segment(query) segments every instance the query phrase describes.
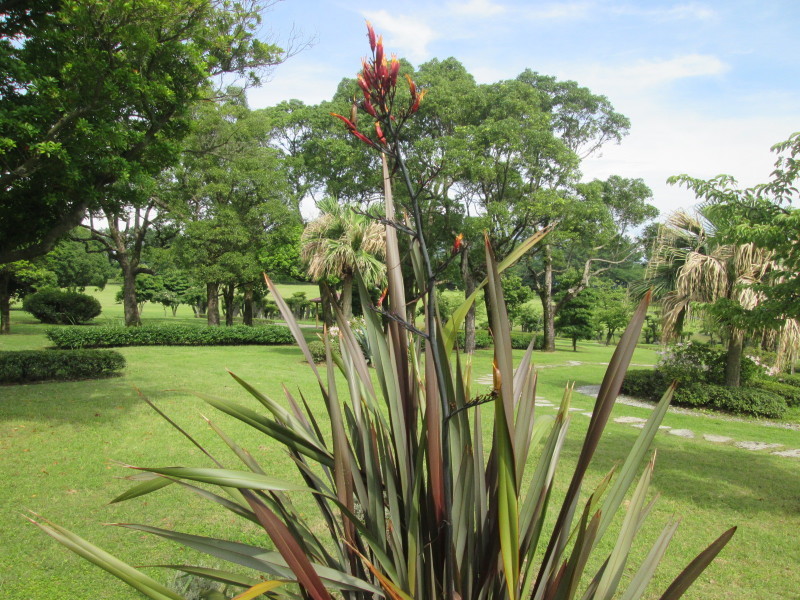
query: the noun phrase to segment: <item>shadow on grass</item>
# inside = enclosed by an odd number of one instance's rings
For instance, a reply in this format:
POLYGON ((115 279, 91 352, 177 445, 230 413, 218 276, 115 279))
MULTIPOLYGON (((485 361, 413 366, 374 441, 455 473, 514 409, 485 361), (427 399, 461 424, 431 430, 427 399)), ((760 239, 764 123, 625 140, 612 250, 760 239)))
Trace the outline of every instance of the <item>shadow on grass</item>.
MULTIPOLYGON (((654 447, 658 450, 654 479, 659 492, 665 497, 692 504, 703 510, 716 511, 733 511, 748 515, 760 512, 779 513, 795 516, 800 512, 800 463, 795 459, 774 456, 765 451, 749 451, 723 444, 713 444, 697 440, 685 440, 659 434, 654 441, 654 447)), ((612 428, 607 429, 595 458, 594 468, 606 473, 616 462, 624 460, 639 432, 612 428)), ((568 453, 573 461, 577 456, 577 448, 570 448, 568 453)))

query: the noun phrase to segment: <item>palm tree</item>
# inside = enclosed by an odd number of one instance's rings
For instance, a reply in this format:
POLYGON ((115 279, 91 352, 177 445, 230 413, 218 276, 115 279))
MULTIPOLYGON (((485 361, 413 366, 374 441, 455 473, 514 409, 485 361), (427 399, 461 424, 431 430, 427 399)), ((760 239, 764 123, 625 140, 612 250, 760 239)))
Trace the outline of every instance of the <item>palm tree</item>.
POLYGON ((383 225, 369 216, 355 210, 353 205, 340 203, 333 199, 326 199, 317 204, 322 215, 308 224, 301 237, 301 257, 307 266, 307 273, 315 281, 330 277, 336 277, 342 280, 342 289, 340 304, 345 317, 349 319, 352 314, 352 291, 355 272, 359 272, 367 285, 378 285, 385 277, 385 229, 383 225))
MULTIPOLYGON (((769 252, 752 244, 724 244, 719 238, 707 211, 701 210, 696 217, 680 210, 671 215, 659 230, 646 275, 646 283, 652 287, 655 298, 662 301, 664 323, 663 328, 664 339, 668 339, 680 331, 693 302, 712 304, 723 300, 747 310, 754 308, 763 298, 750 285, 764 281, 775 265, 769 252)), ((745 331, 730 322, 721 322, 727 332, 727 351, 725 377, 725 386, 738 387, 740 383, 740 371, 745 335, 745 331)), ((779 348, 791 348, 797 345, 797 323, 792 322, 783 328, 779 348)))

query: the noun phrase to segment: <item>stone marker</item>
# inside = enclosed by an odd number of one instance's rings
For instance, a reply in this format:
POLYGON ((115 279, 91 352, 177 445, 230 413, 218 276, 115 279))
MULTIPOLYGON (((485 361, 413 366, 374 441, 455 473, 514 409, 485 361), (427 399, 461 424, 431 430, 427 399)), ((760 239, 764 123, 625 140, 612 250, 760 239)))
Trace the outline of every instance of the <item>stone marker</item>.
POLYGON ((687 438, 694 438, 695 436, 694 431, 687 429, 671 429, 666 433, 680 437, 687 438))

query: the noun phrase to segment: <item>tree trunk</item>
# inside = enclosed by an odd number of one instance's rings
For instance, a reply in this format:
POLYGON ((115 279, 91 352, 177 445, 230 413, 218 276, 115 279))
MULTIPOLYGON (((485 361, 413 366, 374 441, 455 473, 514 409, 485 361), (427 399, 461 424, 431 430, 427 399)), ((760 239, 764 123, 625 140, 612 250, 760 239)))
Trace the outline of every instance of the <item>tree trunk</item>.
POLYGON ((123 302, 125 325, 135 327, 141 325, 140 313, 138 304, 137 304, 135 284, 136 280, 136 271, 128 261, 120 261, 123 275, 123 302))
POLYGON ((10 334, 10 296, 9 285, 11 274, 7 272, 0 270, 0 335, 10 334))
MULTIPOLYGON (((473 354, 475 350, 475 340, 476 310, 474 302, 468 312, 465 321, 465 335, 464 352, 468 354, 473 354)), ((465 298, 467 298, 474 292, 476 285, 469 267, 468 252, 466 249, 462 252, 461 259, 461 267, 462 275, 465 291, 465 298)))
POLYGON ((744 334, 741 330, 733 329, 728 344, 725 369, 725 386, 730 387, 740 387, 740 382, 741 362, 743 351, 744 334))
POLYGON ((253 326, 253 315, 254 297, 253 282, 245 284, 244 289, 244 299, 243 322, 245 326, 253 326))
POLYGON ((572 342, 573 352, 577 352, 577 337, 575 336, 572 337, 572 342))
POLYGON ((234 323, 234 299, 235 287, 232 283, 223 287, 223 295, 225 318, 225 322, 226 326, 232 326, 234 323))
POLYGON ((318 285, 320 293, 320 301, 323 323, 325 326, 329 327, 333 325, 334 321, 333 316, 333 312, 324 289, 321 281, 318 285))
POLYGON ((342 284, 341 305, 344 316, 347 321, 350 321, 352 317, 352 304, 353 282, 353 275, 345 275, 342 284))
POLYGON ((609 330, 607 333, 605 343, 606 346, 609 346, 611 341, 613 337, 613 331, 609 330))
POLYGON ((209 326, 220 326, 219 303, 219 284, 215 282, 213 283, 207 283, 207 304, 206 308, 207 318, 207 322, 209 326))
POLYGON ((543 265, 544 269, 543 280, 543 284, 539 295, 542 303, 543 311, 543 350, 547 352, 555 352, 555 329, 554 322, 555 314, 552 293, 553 276, 552 253, 550 244, 543 245, 543 265))

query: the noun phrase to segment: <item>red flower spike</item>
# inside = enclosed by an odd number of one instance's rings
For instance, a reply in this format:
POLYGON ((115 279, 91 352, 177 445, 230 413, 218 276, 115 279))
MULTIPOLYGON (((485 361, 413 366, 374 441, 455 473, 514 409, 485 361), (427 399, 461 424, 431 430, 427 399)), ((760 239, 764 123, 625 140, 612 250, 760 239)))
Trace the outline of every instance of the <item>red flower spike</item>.
POLYGON ((426 94, 427 90, 421 90, 421 92, 417 95, 412 104, 409 110, 410 114, 416 113, 422 100, 426 94))
POLYGON ((377 118, 377 114, 374 107, 368 97, 361 103, 362 108, 370 115, 375 118, 377 118))
POLYGON ((380 124, 379 122, 375 122, 375 128, 378 139, 382 144, 387 145, 387 142, 380 124))
POLYGON ((397 59, 395 55, 392 55, 392 58, 389 69, 389 82, 392 87, 396 86, 397 77, 399 73, 400 63, 397 59))
POLYGON ((452 253, 455 254, 459 252, 462 247, 463 243, 463 233, 459 233, 456 237, 454 241, 454 244, 452 249, 452 253))
POLYGON ((367 137, 365 135, 354 129, 351 129, 350 132, 351 133, 359 139, 370 146, 375 146, 374 142, 367 137))
POLYGON ((406 78, 408 83, 410 92, 411 94, 412 100, 415 100, 417 95, 417 88, 415 82, 414 82, 409 74, 406 74, 406 78))
POLYGON ((377 303, 377 307, 380 308, 385 300, 388 294, 388 287, 385 287, 377 303))
POLYGON ((352 121, 341 115, 336 113, 331 112, 330 115, 339 119, 344 122, 348 129, 348 130, 352 131, 356 131, 356 126, 352 121))
POLYGON ((370 22, 366 21, 368 32, 368 38, 371 50, 374 52, 376 47, 376 35, 372 26, 370 22))
POLYGON ((384 56, 383 39, 381 35, 377 41, 376 47, 372 49, 375 53, 375 57, 374 62, 376 66, 383 64, 384 60, 384 56))

